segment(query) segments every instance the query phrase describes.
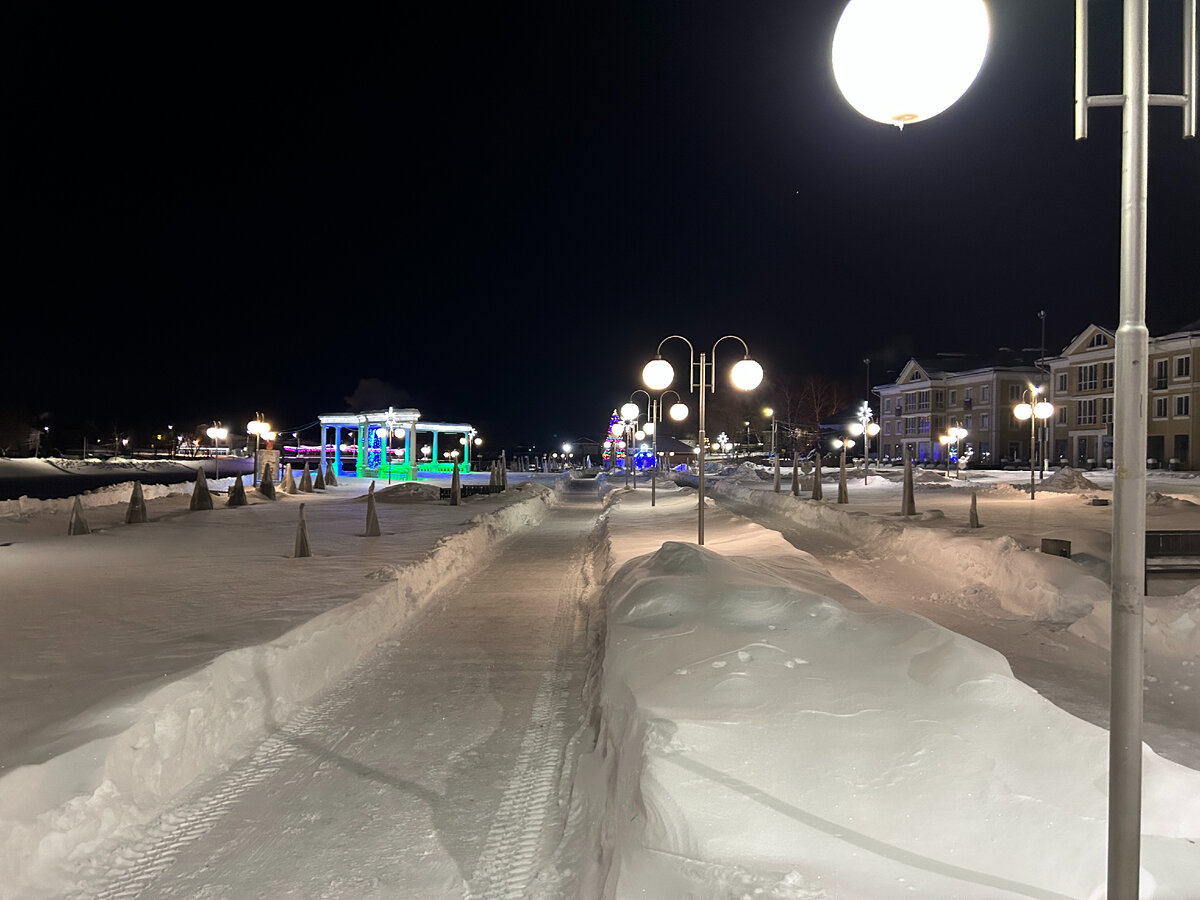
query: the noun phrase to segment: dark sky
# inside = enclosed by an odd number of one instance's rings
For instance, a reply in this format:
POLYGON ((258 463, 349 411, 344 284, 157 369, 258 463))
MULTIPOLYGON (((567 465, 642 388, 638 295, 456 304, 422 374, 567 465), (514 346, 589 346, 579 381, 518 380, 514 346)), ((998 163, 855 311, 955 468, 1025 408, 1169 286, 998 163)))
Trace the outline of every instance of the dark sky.
MULTIPOLYGON (((904 131, 863 120, 839 96, 828 53, 842 2, 639 2, 372 5, 324 8, 14 2, 0 12, 6 327, 0 401, 8 418, 46 415, 62 436, 93 426, 101 434, 222 420, 239 425, 260 409, 280 428, 298 427, 349 406, 414 405, 430 420, 474 422, 491 446, 556 443, 601 432, 610 409, 627 399, 660 339, 678 331, 706 350, 724 333, 740 334, 768 372, 758 400, 770 406, 784 387, 815 371, 860 382, 913 355, 1039 345, 1042 308, 1050 350, 1059 349, 1092 320, 1114 326, 1119 306, 1120 111, 1095 110, 1088 142, 1072 140, 1073 3, 993 0, 993 40, 980 77, 956 107, 904 131)), ((1181 140, 1179 110, 1151 111, 1148 325, 1157 334, 1195 318, 1200 202, 1200 143, 1181 140)), ((1119 93, 1119 0, 1093 2, 1093 93, 1119 93)), ((1178 92, 1180 2, 1155 2, 1152 90, 1178 92)), ((729 341, 718 349, 719 378, 737 354, 729 341)), ((681 370, 680 342, 668 354, 681 370)))

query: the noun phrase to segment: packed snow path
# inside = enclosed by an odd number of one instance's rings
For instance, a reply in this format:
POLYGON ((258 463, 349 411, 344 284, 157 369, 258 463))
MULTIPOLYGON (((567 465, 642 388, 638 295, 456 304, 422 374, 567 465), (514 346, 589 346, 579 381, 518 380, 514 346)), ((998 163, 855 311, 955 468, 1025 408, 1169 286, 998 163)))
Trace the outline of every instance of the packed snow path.
MULTIPOLYGON (((133 843, 126 842, 94 860, 80 896, 106 898, 224 896, 452 897, 501 898, 526 896, 536 875, 535 866, 559 840, 566 816, 558 792, 571 776, 570 740, 585 722, 581 688, 589 663, 589 604, 600 559, 599 498, 590 483, 570 489, 539 525, 507 540, 465 582, 435 597, 420 617, 383 644, 359 669, 304 713, 281 726, 247 756, 159 818, 133 843)), ((264 672, 263 691, 273 690, 264 672)))

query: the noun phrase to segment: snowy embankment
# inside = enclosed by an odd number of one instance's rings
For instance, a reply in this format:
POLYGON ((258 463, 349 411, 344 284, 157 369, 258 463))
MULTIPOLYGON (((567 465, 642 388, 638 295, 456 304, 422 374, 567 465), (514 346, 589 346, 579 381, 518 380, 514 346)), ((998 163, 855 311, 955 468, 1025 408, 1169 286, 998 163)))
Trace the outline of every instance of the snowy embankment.
MULTIPOLYGON (((622 565, 603 593, 609 622, 601 690, 602 725, 596 751, 581 762, 580 778, 606 791, 599 860, 586 880, 597 896, 784 897, 988 897, 1090 898, 1102 896, 1105 879, 1107 732, 1062 711, 1016 679, 1000 654, 917 616, 885 610, 854 612, 842 604, 855 593, 829 576, 812 557, 763 532, 757 543, 722 554, 690 544, 671 543, 622 565)), ((1161 758, 1145 749, 1142 882, 1150 897, 1193 897, 1200 865, 1200 773, 1161 758)))
MULTIPOLYGON (((140 698, 130 726, 119 733, 86 743, 40 764, 17 767, 0 779, 0 898, 61 895, 60 864, 85 859, 95 847, 129 827, 148 821, 197 779, 214 770, 352 670, 382 640, 411 617, 438 589, 466 573, 503 538, 539 522, 556 498, 556 490, 528 483, 516 487, 529 495, 520 501, 476 517, 465 531, 445 536, 419 560, 402 566, 384 566, 368 574, 374 588, 356 600, 323 613, 270 642, 225 653, 211 663, 140 698)), ((112 495, 128 496, 129 484, 109 489, 112 495)), ((104 719, 103 708, 89 713, 104 719)))
MULTIPOLYGON (((70 497, 44 500, 25 496, 10 500, 0 500, 0 517, 8 516, 50 514, 69 515, 77 495, 84 510, 94 509, 119 503, 128 504, 134 482, 122 482, 97 488, 70 497)), ((146 501, 169 496, 192 493, 195 487, 194 482, 184 482, 173 484, 143 484, 143 495, 146 501)), ((211 491, 227 491, 234 478, 206 479, 211 491)))
MULTIPOLYGON (((1031 550, 1010 536, 984 537, 972 529, 946 527, 938 510, 920 512, 915 516, 889 518, 865 515, 838 504, 799 502, 788 492, 762 491, 758 475, 741 474, 709 482, 711 493, 766 510, 769 514, 842 539, 857 552, 876 558, 888 557, 954 574, 956 602, 987 614, 992 603, 1005 614, 1067 625, 1073 633, 1106 649, 1110 644, 1110 588, 1107 582, 1090 574, 1076 561, 1031 550)), ((1182 596, 1145 598, 1145 642, 1146 650, 1167 657, 1187 659, 1200 656, 1200 587, 1182 596)), ((1152 494, 1151 505, 1192 504, 1182 500, 1152 494)), ((992 490, 1009 490, 1002 484, 992 490)))

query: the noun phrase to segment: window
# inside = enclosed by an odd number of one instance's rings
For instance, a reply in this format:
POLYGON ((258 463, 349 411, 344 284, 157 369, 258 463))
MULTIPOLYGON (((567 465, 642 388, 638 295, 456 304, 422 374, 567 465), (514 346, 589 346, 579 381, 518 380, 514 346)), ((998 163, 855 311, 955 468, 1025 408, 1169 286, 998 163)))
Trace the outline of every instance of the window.
POLYGON ((1057 424, 1067 425, 1068 423, 1067 415, 1068 411, 1066 404, 1061 404, 1056 409, 1056 420, 1057 424))
POLYGON ((972 430, 972 415, 966 415, 964 421, 964 427, 968 432, 972 430))
POLYGON ((922 434, 930 434, 930 417, 926 416, 918 417, 919 433, 922 434))
POLYGON ((1113 424, 1113 409, 1114 399, 1110 397, 1105 397, 1099 399, 1100 417, 1100 424, 1113 424))
POLYGON ((916 403, 916 409, 919 411, 928 411, 930 408, 930 390, 917 391, 915 395, 916 403))
POLYGON ((890 397, 889 398, 885 398, 884 403, 884 412, 890 412, 892 407, 892 401, 890 397))
POLYGON ((981 428, 985 430, 989 429, 989 416, 986 412, 981 415, 981 428))
POLYGON ((909 380, 914 381, 921 380, 921 373, 918 371, 914 371, 911 375, 909 380))
POLYGON ((937 390, 933 392, 935 408, 940 409, 944 409, 944 396, 945 392, 942 390, 937 390))
POLYGON ((884 424, 884 432, 883 432, 885 436, 890 436, 891 432, 891 422, 887 420, 884 424))
POLYGON ((1174 413, 1175 417, 1190 417, 1190 395, 1183 394, 1175 396, 1174 413))
POLYGON ((1067 372, 1060 372, 1057 376, 1057 392, 1064 395, 1068 390, 1068 376, 1067 372))
POLYGON ((1167 388, 1168 382, 1168 360, 1164 359, 1160 359, 1155 362, 1155 372, 1153 388, 1157 390, 1163 390, 1167 388))
POLYGON ((1190 355, 1180 356, 1175 358, 1175 379, 1182 379, 1190 377, 1190 363, 1191 359, 1190 355))
POLYGON ((1097 383, 1097 368, 1096 364, 1080 365, 1077 370, 1077 386, 1079 391, 1096 389, 1097 383))
POLYGON ((1095 399, 1077 400, 1077 424, 1082 425, 1096 425, 1096 403, 1095 399))
POLYGON ((1101 333, 1096 333, 1092 338, 1089 344, 1089 348, 1104 347, 1110 345, 1106 335, 1101 333))
POLYGON ((1014 384, 1010 384, 1008 387, 1008 395, 1010 401, 1018 401, 1021 397, 1022 389, 1020 385, 1014 384))
POLYGON ((1164 396, 1154 398, 1154 410, 1153 417, 1157 419, 1165 419, 1168 415, 1168 398, 1164 396))
POLYGON ((973 398, 973 388, 969 387, 964 389, 964 397, 965 401, 970 402, 973 398))
POLYGON ((1101 378, 1100 388, 1105 389, 1112 388, 1114 380, 1114 362, 1104 362, 1100 364, 1101 378))
POLYGON ((981 387, 981 402, 986 403, 989 401, 990 393, 990 386, 985 385, 981 387))
POLYGON ((953 406, 957 405, 957 390, 949 390, 949 405, 953 406))

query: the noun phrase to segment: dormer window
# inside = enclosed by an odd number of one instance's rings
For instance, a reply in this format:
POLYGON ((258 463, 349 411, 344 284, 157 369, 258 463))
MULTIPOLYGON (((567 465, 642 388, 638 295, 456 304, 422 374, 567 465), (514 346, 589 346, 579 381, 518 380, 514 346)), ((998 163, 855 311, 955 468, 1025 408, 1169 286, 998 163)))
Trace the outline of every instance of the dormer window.
POLYGON ((1098 333, 1093 336, 1088 348, 1106 347, 1110 344, 1106 335, 1102 333, 1098 333))

